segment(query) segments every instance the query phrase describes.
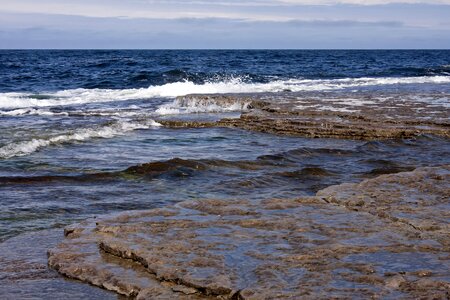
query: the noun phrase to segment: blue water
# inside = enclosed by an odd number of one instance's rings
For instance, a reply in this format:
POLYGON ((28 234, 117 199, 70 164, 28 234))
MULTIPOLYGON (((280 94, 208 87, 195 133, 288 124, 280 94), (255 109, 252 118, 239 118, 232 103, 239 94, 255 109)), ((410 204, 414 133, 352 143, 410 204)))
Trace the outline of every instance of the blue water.
POLYGON ((358 180, 386 173, 410 170, 419 166, 449 163, 450 140, 426 135, 417 139, 372 142, 288 137, 221 128, 187 129, 172 129, 161 127, 157 122, 160 118, 217 119, 224 117, 239 117, 243 107, 232 106, 218 107, 212 104, 178 103, 176 97, 191 94, 240 93, 283 101, 286 96, 298 99, 352 98, 358 100, 391 98, 396 99, 412 99, 438 105, 436 109, 448 109, 450 102, 450 51, 227 51, 54 51, 41 50, 37 51, 0 51, 0 241, 28 231, 62 227, 77 220, 116 211, 159 207, 189 199, 226 198, 292 198, 312 194, 329 185, 358 180))
POLYGON ((158 50, 146 51, 142 50, 118 51, 91 50, 91 51, 70 50, 8 51, 0 51, 0 92, 37 92, 81 88, 91 89, 95 88, 114 89, 137 88, 146 88, 151 85, 160 85, 187 80, 199 84, 211 81, 222 81, 232 78, 242 78, 244 82, 256 82, 265 83, 278 79, 284 80, 295 78, 318 79, 333 79, 371 77, 450 76, 450 50, 381 50, 375 51, 365 50, 357 51, 333 50, 307 51, 285 50, 203 50, 158 50))

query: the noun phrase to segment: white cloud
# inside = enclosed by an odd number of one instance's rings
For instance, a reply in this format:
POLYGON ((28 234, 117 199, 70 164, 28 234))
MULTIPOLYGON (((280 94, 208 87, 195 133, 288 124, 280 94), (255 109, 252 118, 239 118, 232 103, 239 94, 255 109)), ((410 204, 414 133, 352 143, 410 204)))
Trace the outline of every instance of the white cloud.
MULTIPOLYGON (((400 22, 412 26, 426 27, 436 26, 449 28, 445 25, 450 11, 450 6, 439 6, 419 4, 402 6, 397 4, 393 7, 382 5, 372 6, 366 5, 372 3, 409 2, 418 2, 418 0, 318 0, 218 0, 205 1, 201 0, 184 1, 178 0, 85 0, 72 1, 66 0, 17 0, 13 1, 5 0, 0 0, 0 11, 9 12, 83 16, 87 17, 104 18, 154 19, 207 18, 218 18, 251 21, 273 21, 284 22, 293 20, 310 21, 316 20, 329 21, 337 21, 350 20, 360 22, 400 22), (330 5, 333 3, 356 3, 365 5, 330 5), (312 6, 304 5, 309 3, 316 4, 312 6), (329 4, 324 7, 317 4, 329 4)), ((430 3, 450 3, 450 0, 437 0, 435 1, 420 1, 430 3)))
POLYGON ((75 47, 142 47, 156 47, 149 41, 159 41, 158 47, 192 47, 190 40, 196 40, 195 47, 234 47, 228 45, 237 45, 241 47, 318 47, 373 47, 380 39, 389 47, 434 47, 441 48, 448 45, 450 30, 448 19, 450 11, 450 0, 423 1, 407 0, 315 0, 191 0, 76 0, 0 0, 0 48, 8 44, 19 47, 44 47, 37 42, 52 38, 52 45, 68 47, 63 41, 72 42, 75 47), (423 4, 404 4, 419 2, 423 4))
POLYGON ((125 1, 115 0, 79 0, 75 1, 63 0, 0 0, 0 11, 30 13, 61 14, 97 17, 116 17, 121 16, 133 18, 156 18, 205 17, 244 18, 264 20, 275 20, 278 14, 271 11, 283 9, 287 11, 292 7, 325 5, 329 6, 347 4, 363 6, 398 3, 419 4, 439 4, 450 5, 450 0, 211 0, 207 1, 203 0, 129 0, 125 1), (256 12, 250 13, 253 8, 256 12))
POLYGON ((397 4, 445 4, 450 5, 450 0, 313 0, 279 0, 277 1, 285 4, 308 5, 329 5, 344 4, 367 5, 374 5, 397 4))

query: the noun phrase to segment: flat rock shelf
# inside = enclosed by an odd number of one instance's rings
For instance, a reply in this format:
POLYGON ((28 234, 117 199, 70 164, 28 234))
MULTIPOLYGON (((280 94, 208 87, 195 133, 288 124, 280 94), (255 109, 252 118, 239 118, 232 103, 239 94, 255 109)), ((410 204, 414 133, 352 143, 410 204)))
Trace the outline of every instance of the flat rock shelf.
POLYGON ((65 240, 56 247, 48 251, 48 265, 65 276, 83 281, 136 299, 284 299, 377 298, 394 299, 411 298, 448 299, 450 292, 450 232, 449 227, 450 165, 420 168, 413 171, 384 175, 358 183, 332 186, 318 192, 316 196, 293 199, 278 199, 247 201, 204 200, 183 202, 161 209, 123 213, 84 222, 65 228, 65 240))
POLYGON ((332 138, 362 140, 372 140, 416 137, 420 135, 429 134, 445 137, 450 137, 450 125, 448 115, 448 106, 444 103, 427 103, 413 99, 411 95, 400 98, 374 98, 370 96, 361 96, 357 99, 346 97, 333 97, 329 95, 323 95, 319 98, 311 97, 298 97, 284 95, 278 96, 272 95, 253 97, 242 95, 188 95, 177 99, 179 106, 195 105, 200 106, 214 105, 220 107, 238 107, 245 110, 239 118, 225 118, 212 122, 206 122, 186 120, 162 119, 157 121, 167 127, 176 128, 222 127, 239 128, 247 130, 281 135, 298 136, 313 138, 332 138))

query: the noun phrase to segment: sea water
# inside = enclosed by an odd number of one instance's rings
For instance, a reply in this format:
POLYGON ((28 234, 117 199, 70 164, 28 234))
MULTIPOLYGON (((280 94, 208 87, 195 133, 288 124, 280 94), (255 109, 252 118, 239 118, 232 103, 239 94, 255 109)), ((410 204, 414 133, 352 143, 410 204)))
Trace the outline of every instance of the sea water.
POLYGON ((415 139, 372 142, 280 136, 225 128, 196 128, 173 129, 162 127, 158 120, 170 117, 215 120, 224 117, 237 117, 248 108, 240 102, 223 105, 176 99, 187 94, 245 94, 283 101, 284 96, 320 99, 324 104, 317 109, 327 109, 328 99, 345 101, 355 108, 372 99, 412 99, 438 105, 439 109, 447 109, 450 103, 450 50, 406 51, 264 51, 246 50, 138 51, 57 51, 43 50, 7 51, 0 52, 0 241, 28 232, 61 227, 76 221, 112 212, 160 207, 188 199, 240 199, 291 198, 310 195, 327 186, 344 182, 353 182, 383 174, 411 170, 419 166, 449 163, 450 140, 443 138, 423 135, 415 139))

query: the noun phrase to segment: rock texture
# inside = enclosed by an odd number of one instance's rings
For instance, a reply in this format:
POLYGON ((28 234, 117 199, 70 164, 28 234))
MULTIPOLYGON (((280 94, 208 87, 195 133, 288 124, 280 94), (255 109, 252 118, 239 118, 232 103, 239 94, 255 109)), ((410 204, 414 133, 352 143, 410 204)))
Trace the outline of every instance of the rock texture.
POLYGON ((438 169, 430 167, 420 168, 415 171, 384 175, 356 184, 344 184, 330 187, 318 192, 317 196, 321 197, 328 202, 337 204, 356 211, 363 211, 394 222, 402 223, 413 228, 424 238, 431 238, 436 240, 446 247, 450 247, 450 166, 444 166, 438 169))
POLYGON ((114 299, 119 298, 117 294, 91 286, 82 283, 78 281, 69 281, 62 277, 56 272, 48 268, 48 263, 46 252, 50 247, 54 247, 64 239, 60 230, 54 229, 35 232, 30 232, 11 238, 0 244, 0 299, 5 300, 30 299, 63 299, 67 300, 90 299, 95 300, 114 299))
POLYGON ((125 213, 68 227, 65 241, 49 252, 49 265, 65 276, 78 279, 138 299, 270 299, 380 298, 418 298, 447 299, 450 292, 450 264, 448 203, 450 166, 431 168, 422 168, 415 171, 382 176, 356 184, 339 185, 320 191, 316 197, 287 200, 278 199, 255 201, 238 200, 232 201, 216 200, 190 201, 162 209, 125 213))
POLYGON ((362 140, 370 140, 392 138, 408 138, 423 134, 432 134, 446 137, 450 137, 449 107, 431 104, 411 99, 389 99, 377 100, 370 98, 364 98, 357 101, 349 101, 355 99, 332 99, 327 102, 326 98, 299 99, 286 97, 281 101, 270 101, 270 97, 259 99, 254 99, 238 95, 233 96, 213 95, 206 96, 196 95, 191 95, 178 100, 182 103, 195 100, 195 103, 218 103, 218 105, 230 105, 233 101, 246 110, 240 118, 225 119, 215 122, 168 120, 157 120, 163 125, 174 128, 181 127, 229 127, 276 134, 299 136, 314 138, 338 138, 362 140))

